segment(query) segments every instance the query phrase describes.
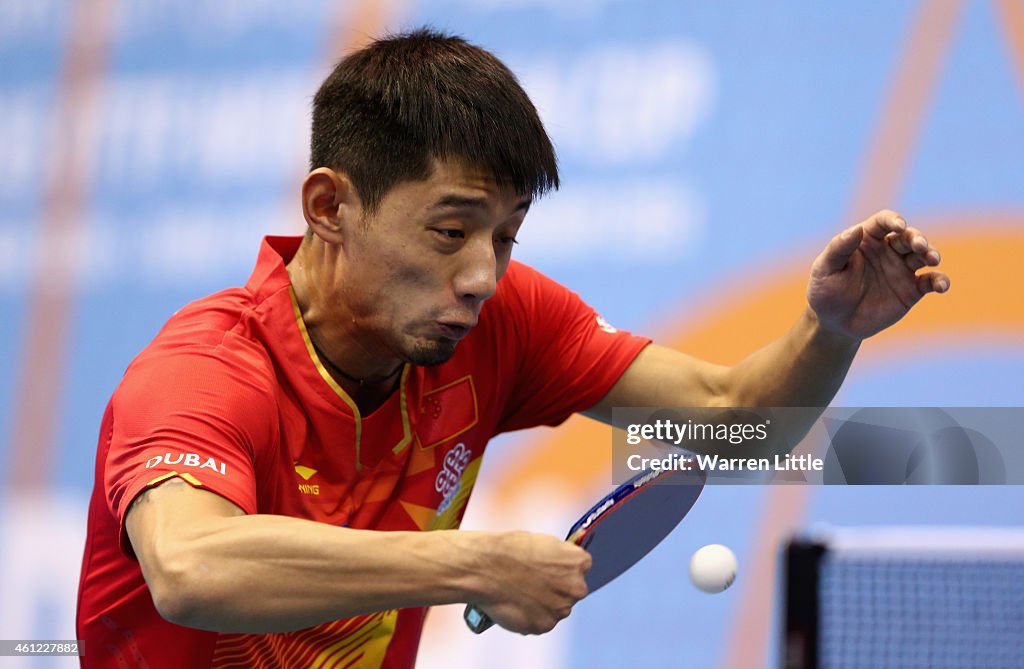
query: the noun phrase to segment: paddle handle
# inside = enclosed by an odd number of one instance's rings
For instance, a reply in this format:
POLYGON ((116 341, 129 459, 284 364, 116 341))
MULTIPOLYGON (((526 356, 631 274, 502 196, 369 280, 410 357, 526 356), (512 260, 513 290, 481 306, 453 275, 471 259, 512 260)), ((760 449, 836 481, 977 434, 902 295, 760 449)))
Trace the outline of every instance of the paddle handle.
POLYGON ((494 623, 491 618, 474 604, 468 604, 465 609, 463 617, 470 630, 476 634, 480 634, 490 628, 494 623))

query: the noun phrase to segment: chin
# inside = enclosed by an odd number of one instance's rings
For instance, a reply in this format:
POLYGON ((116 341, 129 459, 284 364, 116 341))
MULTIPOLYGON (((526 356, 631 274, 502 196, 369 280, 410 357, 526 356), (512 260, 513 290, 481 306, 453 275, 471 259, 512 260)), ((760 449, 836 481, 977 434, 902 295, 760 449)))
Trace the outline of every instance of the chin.
POLYGON ((457 342, 446 340, 422 340, 406 354, 406 361, 418 366, 435 366, 445 363, 454 355, 457 342))

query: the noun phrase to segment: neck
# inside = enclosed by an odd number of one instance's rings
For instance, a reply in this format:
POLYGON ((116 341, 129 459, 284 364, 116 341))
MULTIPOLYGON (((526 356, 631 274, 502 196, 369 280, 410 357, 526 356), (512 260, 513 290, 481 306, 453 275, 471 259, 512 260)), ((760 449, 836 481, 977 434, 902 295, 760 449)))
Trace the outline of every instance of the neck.
POLYGON ((303 321, 315 352, 334 377, 348 390, 359 390, 365 387, 387 384, 390 389, 403 368, 403 361, 380 349, 378 337, 369 337, 359 328, 357 319, 346 307, 346 302, 336 291, 343 283, 340 271, 339 246, 321 242, 316 238, 307 237, 286 268, 288 272, 303 321))
POLYGON ((387 373, 374 376, 362 377, 358 377, 345 371, 335 363, 331 359, 328 355, 324 353, 310 334, 310 341, 317 355, 324 364, 334 373, 349 381, 359 384, 360 386, 381 384, 397 377, 403 368, 403 364, 399 362, 393 371, 387 373))

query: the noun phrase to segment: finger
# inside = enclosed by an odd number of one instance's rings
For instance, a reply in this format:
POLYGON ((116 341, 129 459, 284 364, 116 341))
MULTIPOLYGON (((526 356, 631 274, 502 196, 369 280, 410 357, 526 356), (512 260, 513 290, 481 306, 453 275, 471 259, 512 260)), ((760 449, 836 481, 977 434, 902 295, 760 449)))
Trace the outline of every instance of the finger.
POLYGON ((908 242, 903 237, 902 233, 898 232, 892 232, 887 234, 885 240, 893 250, 902 255, 912 254, 912 249, 908 242))
POLYGON ((583 561, 581 565, 581 572, 584 576, 588 574, 592 567, 593 560, 591 553, 587 552, 583 561))
POLYGON ((926 237, 917 228, 909 227, 901 234, 904 243, 910 247, 913 252, 921 254, 925 254, 931 248, 926 237))
POLYGON ((826 274, 830 274, 838 271, 845 267, 851 256, 858 248, 864 236, 863 224, 857 224, 849 228, 832 238, 819 259, 826 274))
POLYGON ((938 251, 932 247, 925 254, 913 253, 908 253, 904 255, 904 261, 906 265, 911 271, 915 272, 920 269, 927 266, 933 267, 939 265, 941 261, 941 257, 938 251))
POLYGON ((918 276, 916 281, 919 292, 923 295, 931 292, 944 293, 948 291, 951 284, 948 276, 940 272, 928 272, 918 276))
POLYGON ((911 272, 915 272, 923 267, 927 266, 927 262, 919 254, 908 254, 904 256, 904 261, 906 265, 911 272))
POLYGON ((884 239, 890 232, 902 232, 907 228, 907 224, 904 218, 896 212, 889 210, 882 210, 862 223, 867 234, 876 239, 884 239))
POLYGON ((899 254, 918 253, 923 255, 934 249, 930 246, 926 237, 917 228, 908 228, 899 232, 892 232, 886 235, 886 240, 889 244, 899 254))

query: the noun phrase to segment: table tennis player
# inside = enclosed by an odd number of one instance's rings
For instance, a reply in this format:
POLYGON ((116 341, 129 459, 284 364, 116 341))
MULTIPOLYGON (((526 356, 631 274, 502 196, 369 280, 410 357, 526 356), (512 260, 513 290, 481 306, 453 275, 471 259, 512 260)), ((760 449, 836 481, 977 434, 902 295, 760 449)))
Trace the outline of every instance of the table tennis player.
MULTIPOLYGON (((925 294, 949 290, 937 250, 896 212, 882 211, 836 235, 811 264, 805 312, 781 338, 731 367, 710 364, 611 326, 572 291, 511 257, 532 201, 559 186, 555 152, 535 109, 513 74, 492 54, 459 38, 423 29, 379 40, 343 59, 322 84, 314 99, 310 167, 297 199, 309 227, 304 236, 264 238, 248 283, 196 301, 179 310, 128 367, 102 418, 78 607, 78 637, 85 641, 84 667, 412 667, 428 606, 474 601, 498 624, 517 633, 548 632, 586 593, 587 552, 551 536, 521 532, 457 532, 488 441, 499 433, 561 422, 578 412, 609 423, 613 406, 828 406, 864 339, 899 321, 925 294)), ((618 232, 628 239, 633 223, 622 219, 618 232)))

